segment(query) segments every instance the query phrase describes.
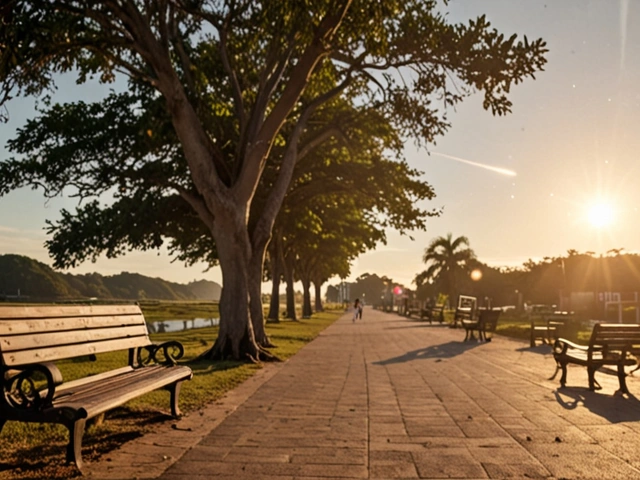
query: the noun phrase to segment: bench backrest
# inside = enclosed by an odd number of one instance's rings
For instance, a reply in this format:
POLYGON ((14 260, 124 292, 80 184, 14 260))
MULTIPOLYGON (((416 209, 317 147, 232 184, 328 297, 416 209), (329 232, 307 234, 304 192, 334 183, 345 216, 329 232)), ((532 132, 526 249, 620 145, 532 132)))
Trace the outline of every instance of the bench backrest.
POLYGON ((564 322, 572 321, 576 318, 573 312, 554 311, 546 314, 542 317, 545 321, 564 322))
POLYGON ((42 305, 40 306, 0 306, 0 365, 7 367, 46 362, 144 346, 151 344, 143 314, 138 305, 42 305))
POLYGON ((479 319, 485 331, 491 332, 495 332, 497 326, 498 320, 502 311, 501 309, 494 309, 490 310, 479 310, 479 319))
POLYGON ((589 345, 590 347, 599 346, 605 346, 610 350, 620 350, 624 348, 631 348, 637 351, 640 347, 640 324, 603 324, 597 323, 593 329, 589 345))
POLYGON ((457 307, 454 316, 455 320, 469 320, 473 318, 474 316, 474 309, 469 307, 457 307))

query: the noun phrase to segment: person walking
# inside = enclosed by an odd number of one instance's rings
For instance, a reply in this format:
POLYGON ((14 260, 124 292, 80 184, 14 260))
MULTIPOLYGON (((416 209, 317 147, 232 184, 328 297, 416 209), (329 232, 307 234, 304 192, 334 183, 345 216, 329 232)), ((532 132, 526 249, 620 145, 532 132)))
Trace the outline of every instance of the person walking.
POLYGON ((352 322, 356 322, 355 321, 359 316, 361 316, 361 304, 359 299, 357 297, 354 303, 354 306, 352 322))

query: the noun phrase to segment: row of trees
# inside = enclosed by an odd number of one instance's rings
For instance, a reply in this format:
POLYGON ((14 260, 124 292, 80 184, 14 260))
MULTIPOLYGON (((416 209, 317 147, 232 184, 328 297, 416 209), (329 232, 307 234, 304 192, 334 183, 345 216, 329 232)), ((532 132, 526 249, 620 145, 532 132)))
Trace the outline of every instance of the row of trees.
POLYGON ((16 95, 38 95, 52 89, 59 74, 75 76, 76 80, 110 82, 124 74, 129 88, 95 103, 52 104, 46 97, 39 117, 29 122, 9 145, 15 156, 0 163, 0 195, 25 186, 43 187, 46 196, 72 194, 83 202, 75 212, 63 211, 61 221, 49 224, 48 248, 57 267, 69 267, 103 253, 112 258, 131 249, 156 249, 166 242, 176 259, 189 263, 203 260, 221 267, 223 278, 220 332, 208 358, 258 358, 268 356, 260 289, 268 247, 271 253, 266 276, 291 278, 294 263, 303 284, 318 283, 346 271, 350 257, 384 239, 384 228, 423 229, 429 212, 414 206, 434 193, 402 159, 402 143, 410 137, 423 146, 448 130, 446 111, 473 93, 482 92, 484 108, 499 116, 510 112, 509 89, 544 67, 545 42, 503 36, 483 16, 463 24, 450 24, 440 2, 433 0, 320 0, 315 2, 235 0, 215 2, 184 0, 107 0, 89 3, 77 0, 11 0, 0 5, 0 107, 16 95))
POLYGON ((597 294, 603 292, 614 292, 627 293, 640 291, 640 255, 623 253, 623 249, 614 249, 599 257, 592 252, 581 253, 570 249, 564 257, 546 257, 539 261, 528 260, 520 268, 494 268, 480 262, 471 248, 467 236, 454 238, 452 234, 434 239, 425 250, 423 259, 428 269, 416 275, 414 282, 417 286, 416 295, 419 300, 436 297, 440 293, 446 294, 452 300, 462 293, 490 299, 497 305, 516 305, 519 298, 534 304, 559 304, 561 297, 570 297, 572 293, 587 292, 593 294, 594 302, 597 294))

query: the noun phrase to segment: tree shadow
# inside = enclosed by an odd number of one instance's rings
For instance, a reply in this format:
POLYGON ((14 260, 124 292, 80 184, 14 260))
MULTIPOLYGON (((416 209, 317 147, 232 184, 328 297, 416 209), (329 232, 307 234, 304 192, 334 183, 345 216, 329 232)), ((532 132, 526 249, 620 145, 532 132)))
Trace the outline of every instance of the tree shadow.
POLYGON ((574 410, 581 405, 586 408, 591 412, 613 423, 640 421, 640 400, 632 394, 627 395, 615 394, 612 396, 592 391, 585 387, 562 387, 554 391, 555 398, 561 406, 568 410, 574 410))
POLYGON ((409 362, 409 361, 429 359, 435 358, 440 359, 451 358, 461 354, 468 350, 484 344, 479 342, 472 342, 452 341, 443 344, 426 347, 408 352, 402 355, 373 363, 377 365, 385 365, 409 362))

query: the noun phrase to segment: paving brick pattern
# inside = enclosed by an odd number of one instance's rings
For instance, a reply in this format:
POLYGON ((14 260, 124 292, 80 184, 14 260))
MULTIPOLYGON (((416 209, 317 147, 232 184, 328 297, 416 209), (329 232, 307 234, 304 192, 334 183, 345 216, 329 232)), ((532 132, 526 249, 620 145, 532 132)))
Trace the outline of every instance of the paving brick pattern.
MULTIPOLYGON (((218 404, 183 419, 172 428, 127 444, 118 452, 89 468, 91 478, 234 479, 415 479, 464 478, 640 479, 640 402, 634 397, 616 396, 617 378, 609 372, 596 373, 604 390, 589 393, 585 368, 569 367, 568 388, 559 389, 557 380, 548 380, 555 367, 549 346, 529 348, 528 343, 497 336, 489 343, 463 342, 464 331, 365 309, 364 319, 354 322, 347 314, 283 365, 269 366, 218 404)), ((629 377, 629 390, 640 393, 640 379, 629 377)))

